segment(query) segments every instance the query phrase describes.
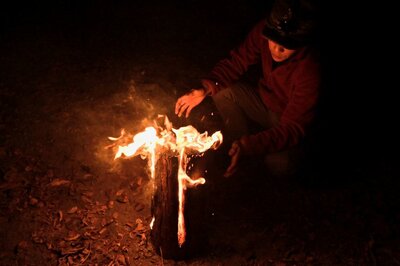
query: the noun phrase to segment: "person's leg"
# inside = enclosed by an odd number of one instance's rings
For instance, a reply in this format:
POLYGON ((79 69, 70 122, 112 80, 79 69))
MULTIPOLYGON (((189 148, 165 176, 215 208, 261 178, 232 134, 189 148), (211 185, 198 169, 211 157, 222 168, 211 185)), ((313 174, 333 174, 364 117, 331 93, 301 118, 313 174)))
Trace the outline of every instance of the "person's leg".
MULTIPOLYGON (((249 129, 249 119, 257 123, 264 129, 270 128, 279 124, 280 114, 269 111, 260 98, 255 88, 250 87, 244 83, 236 83, 213 96, 214 102, 221 116, 224 123, 224 142, 229 148, 231 142, 246 134, 250 134, 249 129)), ((266 166, 268 173, 274 176, 290 175, 296 172, 302 157, 301 144, 297 146, 283 151, 267 154, 264 158, 264 162, 266 166)))
POLYGON ((224 138, 229 142, 234 141, 244 135, 249 134, 249 122, 252 121, 264 128, 271 128, 275 122, 271 115, 271 113, 266 107, 259 96, 255 88, 251 87, 247 84, 243 83, 236 83, 218 93, 212 98, 223 121, 224 130, 223 128, 224 138))

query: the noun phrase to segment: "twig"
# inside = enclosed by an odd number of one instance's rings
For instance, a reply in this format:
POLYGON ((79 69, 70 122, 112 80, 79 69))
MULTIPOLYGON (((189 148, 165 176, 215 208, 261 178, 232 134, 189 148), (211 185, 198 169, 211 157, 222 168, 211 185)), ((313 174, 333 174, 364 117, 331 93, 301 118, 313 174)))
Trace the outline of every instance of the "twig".
POLYGON ((91 253, 91 242, 89 242, 89 252, 85 258, 80 262, 80 265, 82 265, 88 258, 91 253))
POLYGON ((164 266, 163 258, 162 249, 160 245, 159 250, 160 248, 161 262, 161 266, 164 266))

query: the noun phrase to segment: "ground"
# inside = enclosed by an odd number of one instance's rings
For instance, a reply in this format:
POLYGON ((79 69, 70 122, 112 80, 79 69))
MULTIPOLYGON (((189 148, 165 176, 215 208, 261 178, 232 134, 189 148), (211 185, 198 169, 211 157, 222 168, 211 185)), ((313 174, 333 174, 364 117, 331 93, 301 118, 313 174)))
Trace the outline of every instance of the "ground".
MULTIPOLYGON (((193 1, 172 4, 155 2, 137 3, 122 2, 111 5, 104 2, 92 3, 50 3, 46 6, 10 7, 10 13, 2 11, 3 23, 0 64, 1 81, 0 163, 0 265, 291 265, 400 265, 399 221, 398 173, 388 156, 370 141, 367 146, 373 151, 365 155, 356 132, 351 130, 350 139, 340 142, 341 131, 334 126, 335 140, 329 135, 318 151, 324 151, 302 176, 278 179, 264 175, 264 170, 248 168, 235 177, 225 179, 214 170, 204 176, 214 185, 209 187, 205 220, 208 243, 203 252, 197 256, 183 260, 163 259, 151 245, 149 224, 151 220, 150 208, 152 191, 146 160, 136 157, 129 160, 115 160, 109 136, 118 137, 122 127, 132 133, 142 130, 159 114, 167 114, 177 127, 191 122, 205 128, 200 119, 179 119, 173 115, 174 101, 187 90, 198 85, 198 79, 205 75, 217 60, 226 56, 258 19, 262 17, 264 6, 252 1, 193 1), (341 149, 352 140, 355 144, 349 149, 341 149), (325 158, 330 154, 334 159, 325 158)), ((346 115, 358 115, 358 111, 346 115)))

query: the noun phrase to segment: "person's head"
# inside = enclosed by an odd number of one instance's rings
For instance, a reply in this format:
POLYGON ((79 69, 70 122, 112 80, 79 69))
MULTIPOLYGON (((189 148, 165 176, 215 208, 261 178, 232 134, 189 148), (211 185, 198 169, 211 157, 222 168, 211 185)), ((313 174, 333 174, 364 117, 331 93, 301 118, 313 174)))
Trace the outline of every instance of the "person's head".
POLYGON ((273 61, 280 62, 284 61, 294 54, 296 51, 296 49, 288 49, 281 45, 277 43, 272 40, 268 39, 269 50, 270 50, 273 61))
POLYGON ((285 60, 298 49, 310 44, 316 31, 317 22, 316 17, 316 6, 311 4, 310 0, 275 0, 274 4, 266 19, 263 31, 263 36, 267 38, 273 59, 279 62, 285 60))

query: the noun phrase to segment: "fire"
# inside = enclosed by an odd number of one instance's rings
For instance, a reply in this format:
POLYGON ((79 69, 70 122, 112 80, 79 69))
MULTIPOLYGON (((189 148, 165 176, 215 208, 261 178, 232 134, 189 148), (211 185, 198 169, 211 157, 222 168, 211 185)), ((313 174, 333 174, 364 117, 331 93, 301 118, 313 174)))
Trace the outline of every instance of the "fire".
MULTIPOLYGON (((151 174, 151 178, 155 178, 155 167, 158 155, 163 152, 169 152, 178 157, 178 200, 179 204, 178 215, 178 232, 177 234, 179 246, 182 246, 186 238, 186 230, 184 217, 185 195, 185 190, 189 187, 197 186, 206 182, 203 177, 194 180, 189 177, 186 172, 189 159, 187 155, 200 154, 211 148, 216 149, 222 142, 223 138, 220 130, 210 136, 205 132, 201 134, 192 126, 186 126, 178 129, 174 129, 166 116, 165 117, 164 124, 166 128, 160 128, 148 127, 143 131, 133 136, 133 142, 123 146, 119 146, 115 158, 116 159, 121 157, 128 158, 139 155, 143 158, 149 158, 149 165, 151 174)), ((108 138, 111 140, 118 140, 127 135, 123 129, 119 138, 108 138)), ((153 217, 151 224, 151 228, 155 218, 153 217)))

